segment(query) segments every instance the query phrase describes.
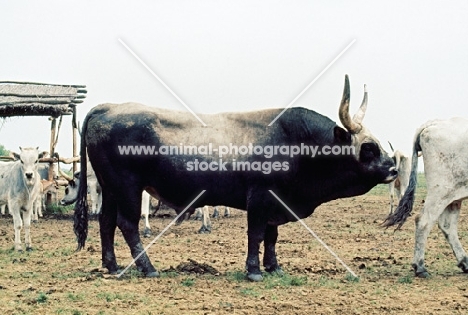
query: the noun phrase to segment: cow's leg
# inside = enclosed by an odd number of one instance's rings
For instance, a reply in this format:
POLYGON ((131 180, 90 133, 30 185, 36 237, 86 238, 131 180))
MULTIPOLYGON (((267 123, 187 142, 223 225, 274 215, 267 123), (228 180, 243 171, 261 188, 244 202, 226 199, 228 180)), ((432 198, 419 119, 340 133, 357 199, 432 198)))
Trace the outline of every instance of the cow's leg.
POLYGON ((394 203, 394 184, 393 182, 389 184, 389 188, 390 204, 390 208, 389 213, 391 214, 393 213, 394 203))
POLYGON ((264 248, 263 265, 266 271, 271 273, 275 273, 279 275, 283 275, 284 274, 277 261, 275 247, 277 241, 278 235, 278 226, 268 225, 266 227, 264 239, 264 248))
POLYGON ((33 222, 38 222, 38 216, 40 204, 40 195, 38 195, 32 204, 32 213, 31 217, 33 222))
MULTIPOLYGON (((38 217, 43 217, 42 208, 45 204, 44 200, 46 199, 46 195, 43 194, 39 194, 37 198, 37 213, 38 217)), ((55 195, 55 201, 57 201, 56 194, 55 195)))
POLYGON ((230 208, 229 207, 225 207, 224 216, 225 217, 230 217, 230 208))
POLYGON ((212 217, 215 218, 219 218, 219 213, 218 208, 216 205, 214 208, 212 217))
POLYGON ((439 217, 446 207, 447 203, 428 196, 428 197, 420 214, 417 215, 415 219, 416 226, 415 237, 415 241, 414 256, 412 266, 416 276, 420 277, 425 278, 429 276, 424 264, 424 260, 425 248, 428 236, 432 228, 437 221, 439 217))
POLYGON ((194 217, 193 220, 200 220, 201 222, 202 218, 202 208, 196 208, 194 213, 194 217))
POLYGON ((96 181, 92 180, 93 181, 88 181, 88 185, 91 201, 91 214, 94 215, 98 213, 98 196, 96 188, 96 181))
POLYGON ((114 199, 111 195, 107 195, 105 191, 103 191, 103 198, 102 211, 99 217, 100 234, 102 250, 102 267, 108 269, 109 273, 114 274, 118 273, 118 267, 115 254, 114 247, 114 242, 115 232, 117 224, 117 213, 119 205, 114 199))
POLYGON ((138 270, 144 273, 146 277, 158 277, 159 274, 151 263, 143 247, 139 233, 139 222, 141 214, 141 191, 137 191, 134 189, 129 189, 125 194, 121 194, 122 198, 119 199, 120 206, 117 218, 117 225, 121 231, 130 249, 133 258, 135 259, 138 270), (136 260, 139 255, 140 257, 136 260))
POLYGON ((468 258, 465 251, 462 246, 459 239, 457 230, 458 224, 459 215, 461 206, 461 201, 455 201, 447 207, 445 209, 439 218, 439 228, 441 229, 450 245, 458 263, 458 267, 460 267, 464 273, 468 273, 468 258))
POLYGON ((208 206, 204 206, 202 209, 202 225, 198 232, 199 233, 211 233, 211 221, 209 215, 209 208, 208 206))
POLYGON ((5 209, 6 205, 4 204, 5 205, 1 205, 0 208, 0 212, 3 217, 5 214, 5 209))
POLYGON ((32 249, 32 245, 30 231, 32 213, 35 203, 33 202, 34 203, 30 203, 30 205, 27 209, 22 212, 23 216, 23 220, 25 235, 25 243, 26 251, 31 251, 32 249))
POLYGON ((23 224, 20 212, 20 207, 16 206, 15 202, 12 202, 9 200, 8 206, 10 213, 13 217, 14 230, 15 232, 14 247, 16 251, 22 251, 21 240, 21 232, 23 224))
POLYGON ((150 202, 150 198, 149 194, 145 191, 143 191, 142 196, 142 203, 141 214, 144 218, 145 222, 145 228, 143 232, 143 236, 146 237, 150 237, 152 233, 151 228, 149 222, 149 212, 150 202))

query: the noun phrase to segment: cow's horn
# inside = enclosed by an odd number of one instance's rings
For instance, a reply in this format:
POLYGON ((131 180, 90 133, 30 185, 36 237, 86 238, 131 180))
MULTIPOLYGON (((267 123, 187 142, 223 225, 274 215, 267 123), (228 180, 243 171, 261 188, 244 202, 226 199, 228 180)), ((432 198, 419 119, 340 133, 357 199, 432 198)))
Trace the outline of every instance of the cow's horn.
POLYGON ((60 168, 59 166, 58 168, 59 174, 63 177, 68 181, 72 181, 73 179, 73 178, 64 173, 60 168))
POLYGON ((367 103, 368 97, 367 88, 365 84, 364 87, 364 95, 362 103, 359 109, 355 115, 353 117, 353 121, 358 124, 361 124, 366 112, 367 108, 367 103))
MULTIPOLYGON (((359 133, 359 132, 362 128, 362 126, 354 121, 350 116, 349 111, 350 94, 349 79, 347 74, 345 77, 345 83, 342 100, 341 103, 339 110, 339 116, 340 120, 343 125, 350 133, 355 133, 353 134, 359 133)), ((365 100, 366 98, 366 93, 365 95, 365 100)))

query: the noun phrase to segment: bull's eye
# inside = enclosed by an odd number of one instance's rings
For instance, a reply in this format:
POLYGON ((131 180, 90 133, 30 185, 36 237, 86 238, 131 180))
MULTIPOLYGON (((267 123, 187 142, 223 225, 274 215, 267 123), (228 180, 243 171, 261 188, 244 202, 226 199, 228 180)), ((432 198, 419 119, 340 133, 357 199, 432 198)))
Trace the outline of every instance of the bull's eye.
POLYGON ((23 160, 20 160, 22 165, 23 164, 24 164, 23 160))
POLYGON ((361 145, 360 158, 362 162, 369 162, 376 158, 379 158, 380 154, 380 151, 378 147, 375 143, 370 142, 368 143, 364 143, 361 145))
POLYGON ((66 196, 69 192, 69 189, 67 187, 65 190, 65 191, 66 196))
POLYGON ((35 163, 36 164, 40 161, 38 160, 36 160, 35 163))

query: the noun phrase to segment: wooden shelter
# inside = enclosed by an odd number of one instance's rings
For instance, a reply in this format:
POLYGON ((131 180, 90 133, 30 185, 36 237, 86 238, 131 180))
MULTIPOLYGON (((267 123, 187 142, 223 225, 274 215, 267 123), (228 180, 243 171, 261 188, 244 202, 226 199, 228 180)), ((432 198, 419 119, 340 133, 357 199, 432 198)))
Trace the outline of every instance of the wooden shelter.
MULTIPOLYGON (((0 81, 0 117, 4 118, 18 116, 48 116, 51 123, 50 146, 50 157, 41 159, 40 162, 48 162, 51 166, 58 161, 69 164, 73 162, 73 173, 77 168, 77 163, 79 159, 77 152, 77 137, 76 106, 81 103, 86 96, 86 85, 67 85, 51 84, 32 82, 0 81), (64 115, 72 115, 73 148, 72 157, 68 159, 61 157, 58 159, 55 154, 55 149, 58 139, 58 135, 64 115), (57 119, 59 123, 57 127, 57 119)), ((53 168, 49 167, 49 180, 53 181, 53 168)))

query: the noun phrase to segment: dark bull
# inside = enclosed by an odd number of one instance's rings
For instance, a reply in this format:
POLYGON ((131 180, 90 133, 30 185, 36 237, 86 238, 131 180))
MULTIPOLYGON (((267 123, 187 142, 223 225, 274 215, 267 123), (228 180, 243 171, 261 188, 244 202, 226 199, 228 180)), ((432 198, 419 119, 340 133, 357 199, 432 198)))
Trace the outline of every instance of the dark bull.
MULTIPOLYGON (((248 237, 248 251, 246 265, 248 279, 255 281, 262 280, 259 257, 259 245, 264 242, 263 266, 267 272, 282 272, 276 258, 275 247, 278 235, 278 226, 296 219, 270 194, 269 190, 275 192, 301 219, 311 215, 317 206, 334 199, 364 194, 377 184, 393 181, 397 174, 393 161, 382 148, 378 141, 362 124, 367 105, 367 91, 357 113, 352 119, 349 114, 350 91, 348 77, 346 76, 343 96, 339 110, 339 118, 345 129, 328 118, 306 108, 292 108, 283 113, 271 127, 267 125, 282 112, 282 108, 240 113, 225 113, 199 116, 208 126, 203 126, 189 113, 154 108, 133 103, 119 104, 103 104, 95 107, 88 114, 83 124, 81 148, 81 165, 86 166, 86 156, 88 155, 102 189, 103 199, 101 215, 99 219, 102 250, 102 265, 112 273, 118 273, 118 267, 114 250, 114 233, 118 225, 135 259, 143 250, 138 231, 138 223, 140 216, 141 194, 144 188, 154 196, 180 213, 203 189, 207 191, 196 201, 188 211, 193 212, 195 208, 207 205, 223 205, 247 211, 248 237), (225 171, 189 171, 186 163, 196 160, 209 163, 220 159, 217 154, 167 155, 122 155, 117 148, 125 145, 162 147, 179 145, 180 143, 201 146, 211 143, 214 148, 233 143, 245 144, 252 143, 258 146, 299 146, 303 143, 317 147, 352 146, 354 154, 349 155, 293 156, 280 155, 270 158, 260 155, 240 155, 223 157, 229 161, 225 171), (232 168, 234 162, 248 162, 250 166, 270 162, 279 168, 267 174, 254 169, 239 171, 232 168), (286 162, 288 169, 282 169, 286 162)), ((84 248, 87 233, 86 170, 81 170, 79 199, 76 205, 74 229, 78 239, 78 249, 84 248)), ((136 261, 137 268, 149 277, 159 276, 145 252, 136 261)))

